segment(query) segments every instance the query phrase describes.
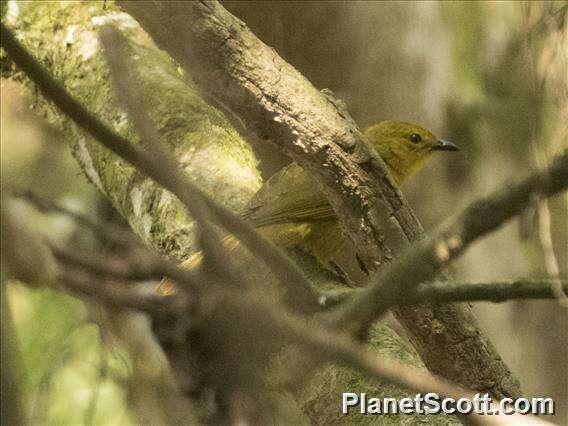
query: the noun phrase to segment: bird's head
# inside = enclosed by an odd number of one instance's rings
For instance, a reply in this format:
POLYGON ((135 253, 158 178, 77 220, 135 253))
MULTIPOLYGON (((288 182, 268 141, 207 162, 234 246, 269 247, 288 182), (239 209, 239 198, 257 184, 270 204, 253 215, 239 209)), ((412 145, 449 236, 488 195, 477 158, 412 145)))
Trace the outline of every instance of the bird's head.
POLYGON ((365 131, 365 135, 387 165, 392 175, 399 184, 413 176, 425 166, 433 153, 439 151, 456 151, 460 149, 451 142, 437 138, 434 134, 424 128, 410 123, 394 121, 384 121, 370 127, 365 131))

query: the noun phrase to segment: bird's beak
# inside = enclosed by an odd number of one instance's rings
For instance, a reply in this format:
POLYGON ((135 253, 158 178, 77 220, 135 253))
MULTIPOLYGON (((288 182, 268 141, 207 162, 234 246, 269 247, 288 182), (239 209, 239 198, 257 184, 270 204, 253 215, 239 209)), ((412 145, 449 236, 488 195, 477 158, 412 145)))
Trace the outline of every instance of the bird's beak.
POLYGON ((460 149, 457 145, 452 142, 443 139, 438 141, 439 142, 430 149, 433 151, 459 151, 460 149))

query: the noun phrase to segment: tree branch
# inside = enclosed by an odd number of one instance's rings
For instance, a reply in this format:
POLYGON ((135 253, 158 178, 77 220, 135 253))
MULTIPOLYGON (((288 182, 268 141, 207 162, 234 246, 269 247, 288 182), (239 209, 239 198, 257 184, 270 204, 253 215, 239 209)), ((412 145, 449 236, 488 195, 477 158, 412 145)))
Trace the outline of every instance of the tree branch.
MULTIPOLYGON (((162 163, 164 169, 177 170, 179 166, 172 156, 164 147, 153 121, 147 112, 148 108, 142 96, 133 89, 140 84, 139 76, 133 66, 127 46, 127 42, 123 35, 117 29, 110 25, 105 25, 100 30, 99 37, 114 85, 113 85, 120 103, 124 106, 144 146, 150 155, 156 156, 156 162, 162 163)), ((212 224, 213 218, 202 197, 192 194, 191 213, 198 226, 199 244, 204 253, 205 261, 212 263, 216 262, 219 267, 219 262, 227 253, 221 242, 221 237, 218 231, 212 224)))
MULTIPOLYGON (((482 283, 447 282, 421 284, 409 293, 406 298, 396 300, 393 306, 407 306, 426 303, 480 302, 493 302, 498 303, 512 300, 535 299, 555 299, 556 297, 553 287, 556 281, 551 279, 543 280, 525 280, 501 281, 482 283)), ((326 307, 333 307, 343 303, 347 303, 364 290, 360 289, 346 289, 324 293, 319 298, 321 304, 326 307)), ((560 280, 561 289, 568 292, 568 281, 560 280)))
POLYGON ((160 297, 155 291, 142 288, 138 286, 130 286, 126 285, 122 282, 115 282, 108 280, 97 279, 90 275, 66 272, 59 275, 57 282, 49 283, 49 285, 57 290, 63 290, 75 296, 86 296, 112 306, 132 309, 149 314, 153 318, 165 319, 172 318, 176 318, 182 310, 187 308, 186 303, 178 303, 181 299, 178 297, 174 299, 160 297))
MULTIPOLYGON (((380 382, 394 384, 422 393, 435 392, 441 397, 451 397, 457 399, 464 397, 472 398, 473 393, 465 391, 444 380, 432 376, 417 369, 386 359, 379 359, 362 345, 352 340, 349 336, 327 329, 320 323, 311 323, 310 327, 306 327, 305 320, 292 317, 284 312, 279 306, 267 302, 261 297, 252 297, 232 288, 217 295, 213 306, 209 306, 207 315, 211 327, 215 332, 230 336, 237 332, 242 337, 241 344, 251 348, 256 346, 249 339, 257 340, 265 336, 280 337, 308 351, 319 364, 327 362, 342 364, 355 369, 380 382), (247 333, 241 335, 238 331, 247 329, 247 333)), ((97 275, 89 275, 59 267, 59 275, 47 284, 75 295, 91 297, 114 306, 139 310, 159 319, 175 318, 188 312, 184 299, 177 296, 173 298, 158 297, 155 293, 131 286, 99 279, 98 273, 122 275, 122 271, 96 261, 90 256, 77 256, 52 247, 54 257, 66 263, 84 268, 97 275)), ((501 424, 501 418, 474 414, 467 419, 469 423, 482 425, 501 424)), ((132 265, 131 273, 138 277, 144 277, 147 269, 135 270, 140 265, 132 265)), ((34 238, 36 246, 44 244, 37 235, 26 232, 28 241, 34 238)), ((166 260, 156 260, 157 268, 167 270, 168 266, 166 260)), ((428 295, 434 286, 430 285, 416 296, 428 295)), ((464 285, 457 285, 453 288, 461 288, 461 294, 470 294, 464 285)), ((438 285, 433 294, 444 294, 442 285, 438 285)), ((267 343, 260 346, 279 346, 267 338, 267 343)), ((538 423, 536 419, 526 418, 530 422, 538 423)), ((511 287, 512 283, 506 283, 505 288, 511 287)), ((21 232, 16 238, 22 238, 21 232)))
MULTIPOLYGON (((2 253, 11 253, 6 259, 7 265, 15 278, 32 285, 45 284, 59 291, 63 290, 75 295, 89 296, 110 304, 134 309, 144 312, 156 317, 170 317, 179 313, 177 307, 185 302, 182 297, 175 299, 160 298, 155 292, 141 292, 139 287, 126 285, 97 277, 99 271, 103 268, 110 276, 113 272, 122 273, 120 269, 101 264, 90 256, 83 258, 79 258, 60 249, 55 250, 38 234, 19 224, 13 214, 8 211, 9 200, 3 200, 3 205, 0 214, 2 218, 2 253), (73 264, 84 270, 67 271, 62 265, 62 259, 64 267, 73 264), (86 265, 91 266, 91 274, 85 273, 86 265), (70 258, 77 262, 69 262, 70 258)), ((141 276, 140 271, 136 275, 141 276)))
POLYGON ((136 242, 139 242, 131 231, 127 231, 114 223, 98 223, 85 215, 67 208, 41 196, 30 189, 14 191, 9 194, 29 203, 39 211, 45 213, 55 213, 65 215, 72 219, 81 226, 92 230, 96 235, 100 236, 109 242, 119 246, 130 245, 136 242))

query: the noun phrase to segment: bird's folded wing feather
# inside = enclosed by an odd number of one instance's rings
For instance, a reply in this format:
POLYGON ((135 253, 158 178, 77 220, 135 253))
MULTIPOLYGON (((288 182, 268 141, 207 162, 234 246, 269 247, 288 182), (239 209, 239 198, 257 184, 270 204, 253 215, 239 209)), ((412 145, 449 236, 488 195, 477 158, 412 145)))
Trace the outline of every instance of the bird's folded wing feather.
POLYGON ((334 211, 312 177, 296 163, 292 163, 270 178, 250 201, 242 216, 252 224, 257 227, 282 223, 297 222, 325 221, 337 218, 334 211))

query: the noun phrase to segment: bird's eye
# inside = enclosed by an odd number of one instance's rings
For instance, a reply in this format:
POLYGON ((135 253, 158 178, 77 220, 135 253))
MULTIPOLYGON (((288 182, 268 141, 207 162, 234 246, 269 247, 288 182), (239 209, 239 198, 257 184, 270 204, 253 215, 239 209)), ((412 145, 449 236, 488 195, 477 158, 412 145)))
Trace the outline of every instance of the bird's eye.
POLYGON ((420 135, 416 133, 414 133, 410 135, 410 138, 409 138, 412 143, 416 144, 420 142, 421 142, 422 139, 420 135))

